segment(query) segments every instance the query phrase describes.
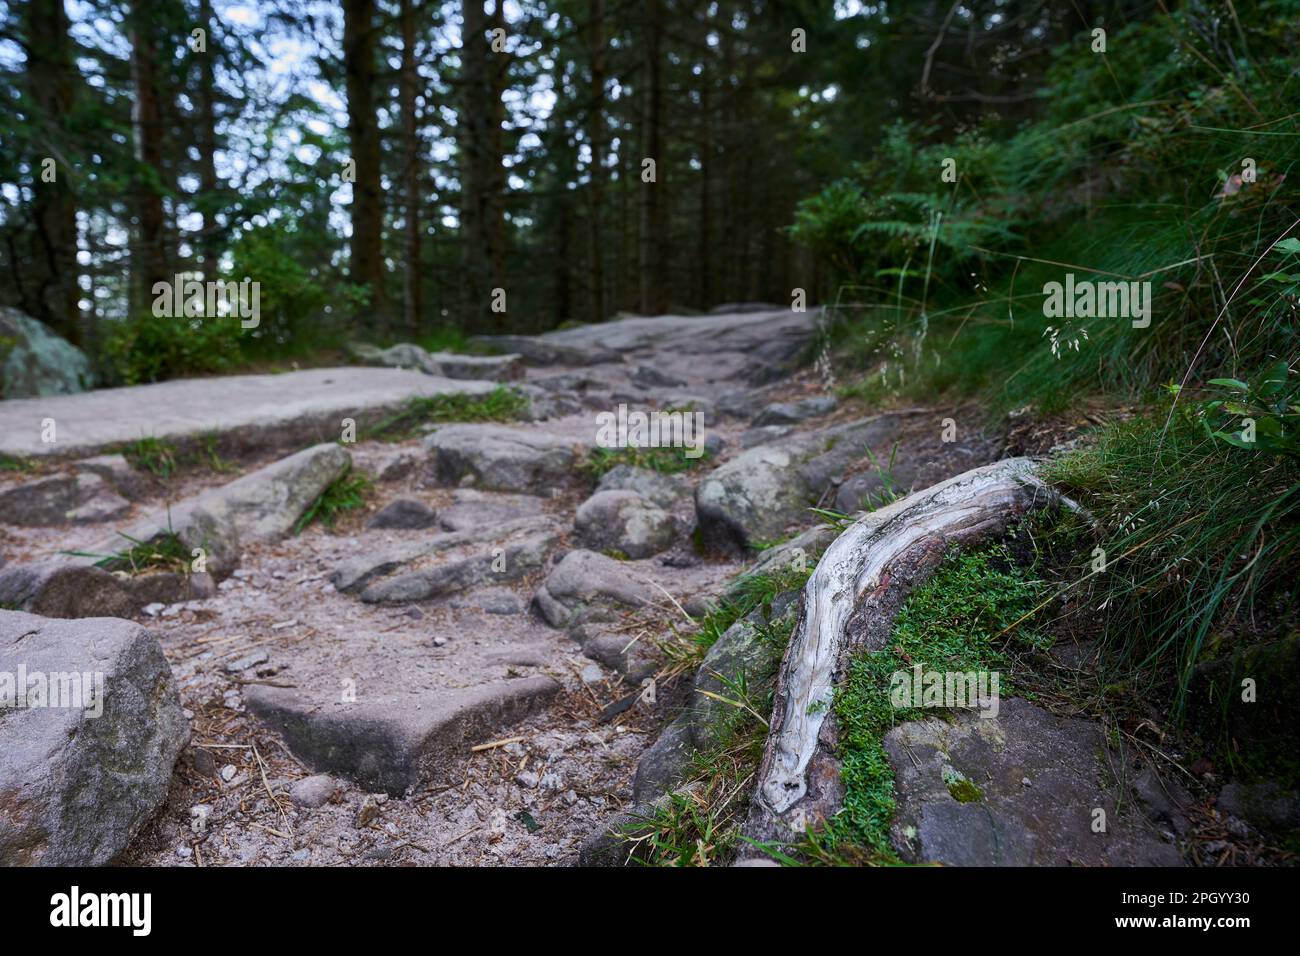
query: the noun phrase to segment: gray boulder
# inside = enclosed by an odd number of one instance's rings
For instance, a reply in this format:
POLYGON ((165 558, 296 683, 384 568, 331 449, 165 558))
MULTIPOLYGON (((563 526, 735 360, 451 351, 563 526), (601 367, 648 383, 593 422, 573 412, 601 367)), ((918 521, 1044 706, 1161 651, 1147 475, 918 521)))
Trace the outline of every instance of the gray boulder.
POLYGON ((652 602, 659 594, 658 590, 638 572, 623 562, 586 550, 575 550, 568 553, 552 570, 535 596, 535 603, 544 619, 553 627, 562 628, 589 618, 594 611, 636 608, 652 602))
POLYGON ((0 611, 0 674, 16 674, 21 667, 27 675, 28 705, 0 710, 0 858, 0 865, 100 866, 114 859, 166 799, 175 762, 190 735, 172 673, 154 636, 132 622, 107 618, 59 621, 19 612, 0 611), (50 679, 50 705, 56 685, 62 695, 73 689, 75 706, 38 706, 31 703, 34 674, 50 679), (91 699, 75 700, 76 679, 91 699))
POLYGON ((765 407, 752 422, 753 427, 763 427, 795 424, 829 414, 837 408, 839 402, 832 396, 818 396, 792 402, 773 403, 765 407))
POLYGON ((708 750, 725 740, 739 712, 735 707, 718 700, 715 695, 735 699, 741 686, 751 698, 761 699, 774 683, 777 669, 786 647, 771 640, 765 626, 797 615, 799 606, 799 592, 791 591, 777 596, 772 602, 771 615, 765 619, 762 608, 756 608, 725 631, 707 652, 694 677, 689 711, 692 742, 697 749, 708 750))
POLYGON ((11 487, 0 493, 0 523, 24 526, 44 526, 71 523, 97 523, 120 517, 129 510, 131 504, 98 475, 90 471, 53 474, 11 487))
POLYGON ((575 529, 578 541, 589 549, 600 551, 617 551, 627 558, 638 559, 649 557, 671 547, 675 536, 675 521, 671 515, 649 503, 634 491, 622 490, 598 491, 578 508, 575 519, 575 529))
POLYGON ((521 355, 516 354, 481 356, 442 352, 429 353, 430 358, 440 370, 441 375, 448 378, 496 381, 513 381, 524 378, 525 370, 521 355))
POLYGON ((689 770, 694 749, 689 715, 681 715, 665 727, 655 742, 642 755, 637 765, 633 786, 634 802, 640 804, 653 800, 679 784, 689 770))
POLYGON ((424 447, 430 455, 429 478, 443 485, 470 485, 487 490, 540 493, 572 483, 576 477, 574 470, 577 458, 572 442, 536 430, 488 424, 462 424, 440 427, 425 440, 424 447))
POLYGON ((87 390, 94 385, 91 363, 83 352, 56 334, 45 324, 13 308, 0 307, 0 398, 13 399, 76 393, 87 390))
POLYGON ((0 605, 52 618, 130 617, 140 605, 127 582, 103 569, 87 564, 75 564, 49 560, 30 564, 6 566, 0 573, 0 605))
POLYGON ((543 531, 515 541, 503 543, 495 548, 482 547, 478 553, 459 559, 443 560, 429 567, 404 573, 369 584, 359 596, 364 603, 399 604, 432 599, 488 583, 494 584, 516 580, 542 567, 546 556, 560 539, 557 531, 543 531))
POLYGON ((440 367, 430 354, 420 346, 409 343, 401 343, 388 348, 382 348, 362 343, 350 343, 346 349, 354 359, 365 364, 404 369, 414 369, 430 375, 438 376, 442 374, 440 367))
POLYGON ((668 509, 673 507, 689 494, 689 488, 679 479, 647 469, 620 463, 602 476, 596 487, 596 492, 619 490, 632 491, 659 508, 668 509))
POLYGON ((696 511, 705 547, 731 553, 745 550, 758 541, 783 537, 790 526, 808 521, 812 516, 808 509, 820 499, 850 464, 862 457, 866 451, 886 445, 898 432, 899 423, 894 416, 884 415, 751 448, 715 469, 696 488, 696 511))

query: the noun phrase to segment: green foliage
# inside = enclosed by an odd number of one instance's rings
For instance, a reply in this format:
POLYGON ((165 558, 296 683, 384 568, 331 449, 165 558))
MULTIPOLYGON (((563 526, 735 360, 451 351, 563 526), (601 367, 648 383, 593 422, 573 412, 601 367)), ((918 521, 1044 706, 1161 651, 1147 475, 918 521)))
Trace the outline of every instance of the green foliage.
MULTIPOLYGON (((1004 671, 1010 661, 1008 650, 1015 645, 1040 646, 1043 640, 1021 624, 1041 602, 1045 584, 1016 563, 1003 543, 949 559, 907 599, 894 621, 889 648, 866 654, 854 661, 845 680, 835 690, 834 707, 840 730, 842 777, 846 790, 842 811, 809 848, 815 855, 833 855, 845 845, 858 847, 882 863, 894 859, 888 833, 894 814, 893 773, 883 746, 883 737, 894 725, 927 716, 920 708, 896 708, 890 698, 891 677, 896 671, 909 672, 918 663, 926 671, 1004 671)), ((1005 695, 1010 687, 1005 672, 1000 675, 1000 692, 1005 695)), ((968 789, 961 790, 962 797, 973 796, 968 789)))
POLYGON ((616 448, 592 447, 579 467, 593 481, 598 481, 605 474, 619 465, 648 469, 661 474, 677 474, 696 468, 711 457, 706 451, 696 457, 691 457, 686 453, 693 450, 682 447, 635 447, 630 446, 616 448))
POLYGON ((170 478, 178 466, 178 454, 176 446, 170 442, 153 436, 143 436, 121 449, 122 454, 133 468, 144 471, 164 480, 170 478))
POLYGON ((1187 403, 1103 429, 1093 446, 1049 464, 1044 475, 1080 498, 1099 522, 1107 566, 1103 573, 1080 572, 1085 593, 1078 606, 1104 610, 1104 635, 1112 662, 1132 668, 1135 678, 1154 684, 1169 678, 1177 685, 1177 707, 1185 706, 1185 692, 1196 663, 1224 652, 1235 634, 1249 641, 1284 634, 1295 614, 1265 610, 1273 597, 1294 605, 1285 595, 1294 588, 1300 560, 1300 460, 1285 448, 1245 447, 1219 439, 1207 429, 1202 409, 1187 403))
POLYGON ((232 277, 249 277, 259 283, 259 325, 242 333, 243 355, 248 358, 274 358, 305 354, 318 349, 341 347, 349 318, 364 307, 367 295, 359 287, 341 282, 325 273, 304 254, 304 244, 309 241, 292 219, 281 219, 271 224, 243 232, 233 247, 232 277))
POLYGON ((1300 138, 1286 79, 1297 28, 1283 6, 1269 5, 1248 18, 1230 42, 1210 43, 1201 12, 1191 8, 1134 22, 1112 33, 1108 55, 1098 56, 1077 39, 1057 51, 1038 117, 1015 128, 981 125, 938 141, 939 131, 909 123, 893 126, 853 182, 808 200, 797 215, 793 234, 839 266, 842 288, 830 298, 828 333, 852 375, 840 392, 876 403, 946 391, 981 394, 995 413, 1032 404, 1047 412, 1060 410, 1074 398, 1095 392, 1129 400, 1184 376, 1231 377, 1300 354, 1300 326, 1297 322, 1300 241, 1286 236, 1295 223, 1283 186, 1300 157, 1300 138), (1153 295, 1151 327, 1135 328, 1125 319, 1048 320, 1043 314, 1043 286, 1070 271, 1079 279, 1150 281, 1153 295), (957 183, 939 181, 944 158, 956 160, 957 183), (1255 160, 1253 182, 1243 176, 1245 157, 1255 160), (1248 45, 1251 56, 1230 54, 1248 45))
POLYGON ((73 556, 98 558, 94 565, 106 570, 131 575, 160 571, 178 572, 188 574, 191 567, 191 552, 170 527, 150 540, 141 540, 121 532, 117 533, 130 544, 124 550, 106 555, 74 551, 64 552, 73 556))
POLYGON ((105 378, 114 385, 138 385, 179 377, 228 372, 242 360, 240 321, 233 317, 193 318, 157 316, 147 312, 135 318, 114 323, 103 344, 100 361, 105 378))
POLYGON ((331 483, 303 514, 294 526, 293 534, 298 535, 313 522, 318 521, 328 530, 332 531, 338 518, 342 515, 362 508, 373 489, 373 483, 369 477, 360 471, 349 471, 331 483))
POLYGON ((1286 361, 1279 361, 1262 372, 1250 383, 1234 379, 1212 379, 1207 384, 1220 390, 1228 397, 1202 402, 1201 408, 1204 426, 1212 437, 1243 449, 1300 456, 1300 407, 1297 383, 1289 377, 1289 370, 1286 361), (1242 427, 1246 420, 1254 424, 1253 437, 1242 427))
POLYGON ((371 431, 371 437, 387 441, 400 441, 420 435, 420 426, 432 423, 467 422, 506 422, 518 420, 526 414, 530 406, 528 398, 518 391, 499 384, 490 392, 480 395, 457 393, 413 397, 401 411, 377 424, 371 431))

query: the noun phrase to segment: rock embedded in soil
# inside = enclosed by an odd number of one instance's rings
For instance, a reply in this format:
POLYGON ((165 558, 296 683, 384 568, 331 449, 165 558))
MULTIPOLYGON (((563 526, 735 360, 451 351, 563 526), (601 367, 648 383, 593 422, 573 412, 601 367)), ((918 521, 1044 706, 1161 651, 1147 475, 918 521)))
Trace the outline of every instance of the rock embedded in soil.
POLYGON ((97 474, 90 472, 69 472, 50 475, 13 486, 0 492, 0 523, 22 526, 50 526, 72 523, 76 524, 99 523, 120 517, 129 510, 131 504, 97 474))
POLYGON ((666 726, 655 741, 642 755, 637 766, 633 787, 633 798, 636 804, 647 803, 679 784, 689 771, 692 756, 695 752, 690 716, 683 713, 666 726))
POLYGON ((1107 746, 1100 724, 1087 720, 1059 717, 1021 698, 1001 701, 997 717, 984 717, 977 711, 959 711, 950 719, 929 718, 905 723, 886 733, 884 745, 895 774, 896 813, 890 838, 899 855, 909 862, 969 866, 1178 866, 1183 863, 1175 845, 1162 837, 1153 821, 1142 813, 1126 782, 1114 779, 1109 766, 1123 759, 1106 760, 1107 746), (1105 812, 1105 831, 1094 826, 1099 810, 1105 812))
POLYGON ((190 734, 170 668, 155 637, 137 624, 108 617, 73 621, 55 620, 19 612, 0 611, 0 674, 27 675, 27 706, 7 707, 0 713, 0 838, 0 865, 100 866, 113 860, 166 799, 175 762, 190 734), (66 694, 72 674, 90 694, 92 707, 78 706, 35 706, 30 695, 36 674, 66 694))
POLYGON ((691 493, 689 487, 680 479, 658 473, 651 470, 620 463, 604 474, 596 486, 596 492, 623 490, 635 492, 652 504, 663 509, 671 509, 691 493))
POLYGON ((795 424, 830 414, 838 407, 838 401, 832 396, 819 396, 792 402, 779 402, 768 405, 757 415, 752 423, 753 427, 779 426, 795 424))
POLYGON ((428 475, 434 482, 445 485, 470 485, 485 490, 538 493, 567 486, 575 481, 574 467, 578 460, 573 442, 535 429, 486 424, 460 424, 440 427, 424 440, 424 448, 429 454, 428 475))
POLYGON ((867 450, 887 446, 900 429, 898 416, 882 415, 750 448, 705 476, 696 489, 696 510, 703 542, 708 548, 729 553, 741 552, 757 543, 782 537, 790 526, 810 520, 809 508, 821 500, 834 480, 848 465, 865 455, 867 450))
POLYGON ((327 774, 315 774, 294 782, 289 791, 290 800, 298 807, 313 809, 320 807, 330 801, 339 789, 339 781, 327 774))
POLYGON ((0 605, 54 618, 131 617, 140 605, 131 588, 130 583, 102 569, 86 564, 73 564, 50 560, 32 564, 7 566, 0 573, 0 605))
POLYGON ((543 566, 546 556, 560 541, 559 531, 550 530, 539 532, 492 547, 479 547, 476 554, 456 559, 442 559, 426 568, 409 571, 371 583, 361 593, 361 600, 366 603, 399 604, 436 598, 484 584, 514 581, 543 566))
POLYGON ((535 596, 535 602, 544 619, 554 627, 561 628, 581 621, 591 610, 637 608, 653 602, 661 594, 638 570, 605 555, 579 549, 569 552, 552 570, 535 596))
POLYGON ((391 502, 369 519, 367 527, 373 529, 401 529, 418 530, 430 527, 438 521, 435 511, 422 501, 409 498, 398 498, 391 502))
POLYGON ((492 734, 541 709, 559 692, 560 684, 550 677, 536 676, 426 694, 345 703, 331 690, 330 696, 311 698, 294 689, 250 684, 245 693, 249 709, 282 734, 293 754, 314 770, 345 777, 371 790, 397 795, 422 782, 433 782, 469 755, 469 747, 488 740, 492 734))
POLYGON ((592 550, 606 552, 613 551, 632 559, 646 558, 670 548, 676 535, 676 523, 670 514, 649 503, 634 491, 622 490, 598 491, 577 509, 574 527, 579 543, 592 550))

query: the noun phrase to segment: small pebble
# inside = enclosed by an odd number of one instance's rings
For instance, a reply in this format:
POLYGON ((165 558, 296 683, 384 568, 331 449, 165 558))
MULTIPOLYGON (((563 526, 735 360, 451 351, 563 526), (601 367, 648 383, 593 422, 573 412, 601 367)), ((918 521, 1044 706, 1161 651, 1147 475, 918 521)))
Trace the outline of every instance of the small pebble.
POLYGON ((232 764, 228 764, 222 768, 220 773, 222 780, 228 783, 233 780, 237 772, 237 768, 232 764))

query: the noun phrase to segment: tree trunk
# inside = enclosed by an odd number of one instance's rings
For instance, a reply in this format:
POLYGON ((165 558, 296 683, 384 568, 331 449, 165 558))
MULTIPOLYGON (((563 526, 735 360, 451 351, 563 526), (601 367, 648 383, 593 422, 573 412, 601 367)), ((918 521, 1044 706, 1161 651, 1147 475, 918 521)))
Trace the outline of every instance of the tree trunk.
MULTIPOLYGON (((504 170, 501 154, 501 126, 505 110, 500 96, 508 61, 504 53, 492 53, 487 33, 489 22, 482 0, 463 0, 461 107, 457 121, 460 155, 462 256, 464 291, 464 325, 479 332, 486 317, 491 316, 490 330, 498 333, 506 330, 506 314, 489 311, 492 289, 503 288, 505 248, 504 215, 504 170)), ((498 3, 490 21, 497 26, 503 22, 498 3)))
POLYGON ((162 193, 163 167, 162 115, 157 69, 157 46, 154 30, 153 4, 148 0, 135 0, 130 12, 131 68, 134 98, 132 116, 134 154, 137 166, 133 187, 136 222, 136 243, 132 258, 134 303, 137 310, 143 310, 152 300, 155 283, 171 281, 167 265, 165 218, 162 193))
POLYGON ((76 344, 82 341, 79 304, 76 205, 72 182, 73 174, 62 148, 66 138, 61 129, 72 108, 76 75, 67 18, 63 2, 51 3, 32 0, 25 7, 28 42, 27 89, 37 112, 38 140, 34 166, 32 215, 37 229, 33 274, 36 282, 22 287, 22 303, 24 310, 51 325, 56 332, 76 344), (43 182, 43 159, 55 159, 55 182, 43 182))
POLYGON ((662 98, 661 43, 663 29, 662 0, 646 0, 645 41, 645 57, 643 62, 642 117, 642 159, 652 158, 656 165, 656 183, 641 182, 640 254, 641 258, 640 293, 640 311, 647 316, 662 313, 664 226, 664 205, 666 166, 661 151, 662 98))
POLYGON ((604 180, 604 114, 606 57, 604 23, 604 0, 589 0, 589 43, 592 97, 587 117, 588 140, 591 153, 589 172, 589 269, 591 281, 591 304, 590 321, 597 323, 603 321, 605 313, 604 251, 602 241, 602 200, 604 180))
POLYGON ((375 11, 374 0, 344 0, 344 48, 349 137, 356 174, 351 207, 351 280, 370 291, 370 308, 376 328, 385 330, 387 325, 382 248, 383 201, 381 188, 380 141, 374 96, 377 86, 375 11))
POLYGON ((199 26, 205 30, 207 38, 207 52, 194 54, 199 60, 198 109, 198 137, 200 193, 200 204, 206 210, 203 214, 203 225, 198 244, 202 256, 204 279, 211 280, 216 278, 221 244, 214 212, 217 198, 218 181, 215 164, 216 139, 215 90, 213 59, 216 54, 212 33, 213 13, 210 0, 199 0, 199 26))
POLYGON ((399 95, 403 129, 404 157, 405 228, 404 232, 405 260, 403 292, 403 327, 407 335, 413 338, 419 334, 422 311, 421 296, 420 165, 417 106, 417 89, 418 77, 415 55, 415 32, 414 13, 411 0, 401 0, 400 11, 402 54, 399 95))

